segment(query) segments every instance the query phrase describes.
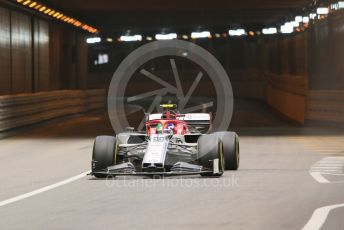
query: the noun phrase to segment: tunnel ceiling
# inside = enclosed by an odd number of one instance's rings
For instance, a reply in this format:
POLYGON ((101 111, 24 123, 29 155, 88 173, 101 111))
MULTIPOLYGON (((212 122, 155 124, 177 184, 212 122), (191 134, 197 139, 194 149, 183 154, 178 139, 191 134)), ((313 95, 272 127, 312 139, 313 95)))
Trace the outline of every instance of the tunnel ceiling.
POLYGON ((199 27, 200 26, 207 28, 218 27, 223 27, 227 28, 231 25, 235 26, 258 27, 274 25, 286 17, 298 13, 313 2, 310 0, 221 0, 176 0, 172 1, 150 0, 84 0, 49 0, 50 5, 54 6, 84 20, 93 25, 98 27, 101 31, 106 32, 125 30, 129 29, 134 30, 173 28, 199 27))

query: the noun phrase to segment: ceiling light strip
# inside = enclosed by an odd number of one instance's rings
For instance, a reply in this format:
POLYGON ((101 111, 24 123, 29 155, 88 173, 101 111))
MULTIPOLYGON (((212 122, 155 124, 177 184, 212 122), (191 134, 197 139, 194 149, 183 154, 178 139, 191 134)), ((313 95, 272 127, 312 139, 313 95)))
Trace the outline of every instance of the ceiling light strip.
POLYGON ((51 8, 35 1, 27 0, 14 0, 19 4, 20 4, 25 7, 29 8, 38 12, 44 14, 53 18, 57 20, 59 20, 72 25, 88 32, 94 34, 98 33, 99 31, 95 28, 87 24, 81 22, 71 17, 65 15, 61 12, 57 10, 51 8))

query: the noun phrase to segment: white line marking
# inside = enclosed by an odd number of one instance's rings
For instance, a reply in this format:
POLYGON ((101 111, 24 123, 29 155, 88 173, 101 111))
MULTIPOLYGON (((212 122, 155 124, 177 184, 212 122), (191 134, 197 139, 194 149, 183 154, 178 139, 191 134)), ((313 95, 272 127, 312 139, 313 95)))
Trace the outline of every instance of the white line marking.
POLYGON ((344 172, 344 157, 340 156, 342 157, 326 157, 320 160, 313 165, 309 171, 310 174, 317 182, 322 183, 331 183, 330 181, 325 178, 322 174, 328 175, 343 174, 344 172))
POLYGON ((340 173, 339 174, 333 173, 329 173, 323 172, 320 174, 329 175, 340 176, 344 176, 344 174, 340 173))
POLYGON ((331 168, 344 169, 344 167, 343 166, 333 165, 320 165, 322 166, 318 165, 316 166, 311 167, 314 168, 321 168, 319 167, 326 168, 331 168))
POLYGON ((0 202, 0 207, 16 202, 22 200, 39 194, 56 188, 62 186, 80 179, 86 176, 91 171, 88 171, 67 179, 48 186, 23 194, 6 200, 0 202))
POLYGON ((309 171, 327 170, 335 170, 344 172, 344 168, 343 167, 331 166, 314 166, 316 167, 311 167, 313 168, 309 171))
POLYGON ((337 172, 341 173, 343 171, 341 170, 335 170, 327 169, 324 169, 320 170, 313 170, 310 172, 321 172, 319 173, 324 172, 337 172))
POLYGON ((314 211, 311 217, 307 223, 302 229, 303 230, 317 230, 321 229, 321 228, 325 222, 328 216, 330 211, 334 209, 344 207, 344 204, 338 204, 336 205, 332 205, 319 208, 314 211))
POLYGON ((330 160, 332 161, 328 160, 321 161, 321 163, 328 164, 343 164, 343 159, 338 159, 334 160, 330 160))
POLYGON ((310 174, 317 182, 322 183, 330 183, 330 181, 329 181, 324 177, 323 177, 321 173, 317 172, 310 172, 310 174))
POLYGON ((333 171, 331 172, 335 171, 341 173, 343 173, 343 170, 342 169, 338 169, 332 168, 334 169, 322 168, 318 168, 310 170, 310 172, 318 172, 333 171))

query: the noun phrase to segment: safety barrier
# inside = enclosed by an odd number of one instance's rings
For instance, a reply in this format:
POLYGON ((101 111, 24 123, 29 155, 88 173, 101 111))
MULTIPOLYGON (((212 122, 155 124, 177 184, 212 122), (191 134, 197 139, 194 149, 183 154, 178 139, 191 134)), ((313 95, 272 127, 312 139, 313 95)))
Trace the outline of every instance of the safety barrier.
POLYGON ((306 111, 307 82, 305 77, 301 76, 283 75, 276 75, 270 74, 266 76, 270 79, 266 91, 266 99, 267 103, 279 112, 289 119, 301 124, 304 124, 305 121, 306 111))
POLYGON ((313 121, 343 123, 344 125, 344 91, 328 90, 319 90, 315 91, 311 90, 313 91, 309 91, 307 98, 307 120, 313 121))
POLYGON ((83 91, 79 90, 68 90, 44 92, 30 94, 10 95, 0 96, 0 132, 9 130, 51 119, 61 117, 68 115, 76 114, 98 109, 103 109, 105 106, 105 90, 101 89, 94 90, 87 90, 83 91))

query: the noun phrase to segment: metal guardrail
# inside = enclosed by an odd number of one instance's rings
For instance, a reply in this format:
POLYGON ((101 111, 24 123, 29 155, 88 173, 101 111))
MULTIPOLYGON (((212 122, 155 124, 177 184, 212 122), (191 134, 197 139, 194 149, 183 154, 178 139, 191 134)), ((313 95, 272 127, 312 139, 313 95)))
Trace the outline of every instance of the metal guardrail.
POLYGON ((79 90, 68 90, 44 92, 30 94, 10 95, 0 96, 0 132, 6 131, 24 126, 33 124, 51 119, 74 114, 82 113, 93 110, 105 108, 105 95, 106 93, 104 89, 96 89, 94 90, 87 90, 83 91, 79 90))

